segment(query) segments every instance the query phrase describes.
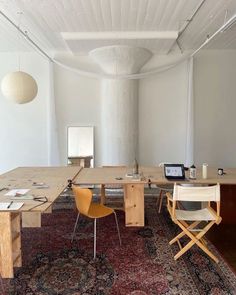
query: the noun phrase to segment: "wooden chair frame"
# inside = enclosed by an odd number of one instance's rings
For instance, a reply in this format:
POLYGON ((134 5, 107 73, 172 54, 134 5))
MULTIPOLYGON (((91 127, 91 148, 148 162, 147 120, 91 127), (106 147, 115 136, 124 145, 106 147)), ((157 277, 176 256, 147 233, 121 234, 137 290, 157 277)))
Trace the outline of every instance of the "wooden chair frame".
MULTIPOLYGON (((168 192, 171 193, 173 192, 173 188, 172 187, 168 187, 164 185, 162 186, 157 186, 159 185, 155 186, 160 190, 159 195, 157 198, 156 204, 158 207, 158 213, 162 212, 161 211, 164 197, 166 197, 166 193, 168 192)), ((160 162, 158 166, 164 169, 164 164, 167 164, 167 162, 160 162)))
POLYGON ((174 190, 171 188, 164 188, 164 187, 162 188, 158 186, 156 187, 160 189, 160 192, 156 202, 156 204, 158 207, 158 213, 161 213, 162 206, 164 197, 166 197, 168 192, 170 193, 174 190))
POLYGON ((173 199, 170 193, 167 191, 167 207, 173 222, 177 224, 182 230, 176 237, 172 239, 169 243, 171 245, 177 241, 180 250, 174 257, 175 261, 185 253, 195 244, 200 247, 203 251, 217 263, 219 262, 218 258, 207 248, 207 244, 205 240, 204 241, 204 236, 210 229, 214 224, 219 224, 222 219, 220 216, 220 201, 216 201, 216 211, 211 207, 211 203, 209 200, 207 207, 206 207, 211 213, 215 218, 215 219, 208 222, 204 228, 198 229, 195 228, 204 220, 196 220, 189 223, 184 220, 179 220, 176 218, 176 214, 177 200, 173 199), (180 239, 185 236, 189 236, 190 240, 183 248, 181 244, 180 239))

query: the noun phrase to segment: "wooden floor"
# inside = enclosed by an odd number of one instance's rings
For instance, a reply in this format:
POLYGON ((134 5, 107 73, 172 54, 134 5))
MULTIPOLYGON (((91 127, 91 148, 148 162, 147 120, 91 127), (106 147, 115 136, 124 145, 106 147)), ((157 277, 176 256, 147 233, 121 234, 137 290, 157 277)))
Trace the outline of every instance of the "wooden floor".
POLYGON ((215 226, 209 231, 207 235, 209 239, 215 246, 225 259, 228 263, 234 270, 236 273, 236 225, 222 224, 218 225, 220 226, 215 226))

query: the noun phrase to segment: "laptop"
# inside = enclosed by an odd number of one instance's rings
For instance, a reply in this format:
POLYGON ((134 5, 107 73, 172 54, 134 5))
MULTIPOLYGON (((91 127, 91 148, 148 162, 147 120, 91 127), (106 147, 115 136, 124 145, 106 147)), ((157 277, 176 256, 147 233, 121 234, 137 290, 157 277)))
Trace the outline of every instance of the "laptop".
POLYGON ((185 178, 185 172, 184 165, 182 164, 164 164, 164 171, 165 177, 169 180, 184 180, 185 178))

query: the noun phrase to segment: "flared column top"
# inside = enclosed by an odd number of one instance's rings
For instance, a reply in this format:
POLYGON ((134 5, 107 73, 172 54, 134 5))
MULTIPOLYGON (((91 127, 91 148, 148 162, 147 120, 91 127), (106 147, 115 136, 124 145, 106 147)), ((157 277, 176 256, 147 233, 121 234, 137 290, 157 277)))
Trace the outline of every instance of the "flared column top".
POLYGON ((116 75, 133 74, 138 73, 142 66, 151 58, 152 54, 150 51, 144 48, 119 45, 115 45, 113 46, 109 46, 97 48, 89 52, 89 54, 101 68, 106 74, 116 75))

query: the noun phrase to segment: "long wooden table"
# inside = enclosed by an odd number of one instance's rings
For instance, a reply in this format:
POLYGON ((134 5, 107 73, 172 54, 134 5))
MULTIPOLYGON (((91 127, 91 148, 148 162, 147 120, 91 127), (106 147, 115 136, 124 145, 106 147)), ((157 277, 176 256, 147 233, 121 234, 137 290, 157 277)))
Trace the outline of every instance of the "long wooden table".
MULTIPOLYGON (((22 265, 21 246, 21 214, 23 219, 22 226, 40 226, 41 220, 41 213, 47 212, 60 194, 66 187, 69 179, 80 185, 98 184, 100 185, 113 184, 124 185, 125 221, 127 226, 144 226, 144 186, 149 183, 158 185, 175 183, 173 181, 169 181, 164 177, 162 168, 156 167, 143 167, 139 169, 143 174, 142 179, 134 179, 126 175, 133 170, 128 168, 84 168, 72 166, 70 167, 42 167, 18 168, 0 176, 0 189, 6 187, 9 189, 20 188, 30 189, 30 194, 37 196, 46 196, 49 200, 39 207, 33 208, 37 203, 33 200, 24 200, 24 205, 17 211, 0 211, 0 270, 2 278, 10 278, 14 276, 13 267, 18 267, 22 265), (32 184, 42 182, 49 186, 47 188, 42 188, 38 189, 32 184)), ((224 191, 224 195, 229 195, 234 197, 236 181, 236 169, 226 169, 226 175, 218 176, 216 167, 208 169, 208 179, 202 179, 201 170, 197 171, 197 180, 190 180, 181 181, 181 183, 188 183, 209 184, 218 183, 223 184, 224 191)), ((5 196, 6 191, 0 191, 0 202, 4 202, 9 201, 9 197, 5 196)))
MULTIPOLYGON (((133 169, 117 167, 111 168, 86 168, 82 169, 74 181, 79 185, 99 184, 104 185, 123 185, 124 189, 124 195, 125 217, 126 226, 144 226, 144 186, 148 184, 155 185, 159 185, 174 184, 176 181, 170 181, 166 179, 163 172, 163 168, 157 167, 141 167, 140 171, 143 175, 142 180, 136 180, 131 177, 126 177, 127 173, 131 173, 133 169)), ((222 203, 222 214, 226 221, 235 217, 234 211, 230 210, 235 205, 235 201, 232 201, 236 192, 236 169, 226 169, 226 174, 222 176, 218 175, 217 168, 208 168, 208 175, 207 179, 203 179, 201 169, 197 169, 197 178, 194 180, 190 180, 188 170, 186 173, 186 180, 178 181, 180 183, 191 184, 212 184, 219 183, 221 184, 222 200, 227 200, 222 203)))
MULTIPOLYGON (((41 225, 41 213, 46 212, 52 205, 63 190, 67 187, 68 179, 72 179, 73 180, 82 168, 78 167, 26 167, 15 169, 0 176, 0 189, 4 188, 13 189, 18 189, 22 188, 26 189, 30 189, 30 194, 37 196, 46 196, 48 200, 46 203, 34 208, 35 206, 40 204, 39 202, 32 200, 23 200, 24 204, 18 211, 0 211, 0 273, 3 278, 10 278, 14 277, 14 273, 13 268, 22 266, 21 243, 21 214, 23 226, 28 226, 32 227, 41 225), (37 188, 34 186, 34 182, 40 183, 41 182, 45 183, 48 187, 46 188, 37 188)), ((0 193, 0 202, 9 202, 10 198, 5 195, 7 190, 2 190, 0 193)), ((17 200, 16 202, 21 202, 17 200)))

